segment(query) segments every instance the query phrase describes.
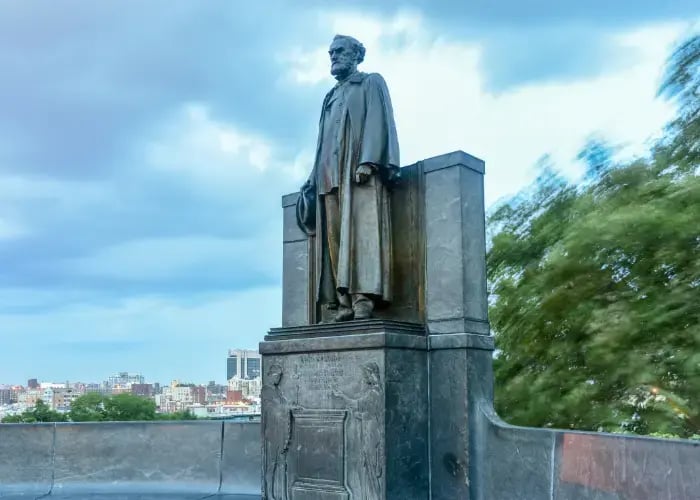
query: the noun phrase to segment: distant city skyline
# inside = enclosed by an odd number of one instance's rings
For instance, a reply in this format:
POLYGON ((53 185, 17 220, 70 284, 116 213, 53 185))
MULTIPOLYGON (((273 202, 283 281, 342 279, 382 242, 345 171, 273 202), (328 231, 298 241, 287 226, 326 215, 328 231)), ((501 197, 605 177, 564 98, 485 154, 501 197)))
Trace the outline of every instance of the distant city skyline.
MULTIPOLYGON (((71 415, 75 402, 95 392, 100 398, 120 398, 124 395, 152 400, 154 404, 153 408, 157 413, 172 414, 179 412, 188 412, 199 418, 228 418, 236 416, 259 414, 262 381, 254 362, 247 375, 255 375, 241 378, 234 376, 222 385, 211 379, 206 384, 174 378, 167 383, 148 381, 141 373, 124 371, 112 374, 100 381, 70 381, 60 382, 39 380, 33 377, 25 383, 0 383, 0 423, 6 417, 17 422, 27 418, 25 412, 32 412, 41 400, 51 409, 72 419, 76 415, 71 415)), ((236 349, 228 353, 245 354, 248 358, 244 365, 251 361, 259 361, 259 355, 253 351, 244 351, 236 349)), ((82 418, 78 409, 78 419, 82 418)))
POLYGON ((136 374, 143 377, 146 383, 170 384, 174 379, 184 383, 192 383, 205 385, 212 381, 217 383, 226 384, 229 379, 230 361, 231 355, 242 354, 256 360, 258 373, 260 369, 260 357, 257 346, 253 349, 228 347, 220 353, 215 362, 215 370, 219 372, 214 377, 203 379, 197 379, 186 376, 173 369, 172 376, 158 378, 150 377, 147 370, 136 368, 128 370, 119 368, 94 377, 43 377, 32 374, 21 380, 3 378, 0 370, 0 386, 27 386, 29 381, 35 379, 39 384, 55 383, 53 384, 95 383, 100 384, 121 373, 136 374))

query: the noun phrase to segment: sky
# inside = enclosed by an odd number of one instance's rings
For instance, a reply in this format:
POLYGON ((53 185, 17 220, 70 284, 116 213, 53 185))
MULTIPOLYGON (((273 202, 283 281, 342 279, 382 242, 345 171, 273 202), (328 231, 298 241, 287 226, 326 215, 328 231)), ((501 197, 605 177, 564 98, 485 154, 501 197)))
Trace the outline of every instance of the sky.
POLYGON ((619 145, 624 158, 642 154, 674 114, 673 104, 656 97, 665 60, 675 45, 699 28, 700 10, 694 1, 659 2, 648 0, 565 2, 554 0, 342 2, 268 0, 264 2, 131 0, 41 2, 33 0, 6 0, 0 8, 0 312, 0 383, 20 384, 33 377, 45 381, 101 381, 117 371, 141 372, 149 382, 224 380, 227 348, 256 348, 269 328, 281 325, 281 195, 296 191, 311 170, 321 101, 334 82, 329 73, 327 47, 336 32, 356 36, 368 50, 360 71, 381 73, 387 82, 394 108, 403 166, 456 149, 486 160, 486 209, 531 183, 544 156, 574 182, 583 171, 575 156, 591 136, 619 145))

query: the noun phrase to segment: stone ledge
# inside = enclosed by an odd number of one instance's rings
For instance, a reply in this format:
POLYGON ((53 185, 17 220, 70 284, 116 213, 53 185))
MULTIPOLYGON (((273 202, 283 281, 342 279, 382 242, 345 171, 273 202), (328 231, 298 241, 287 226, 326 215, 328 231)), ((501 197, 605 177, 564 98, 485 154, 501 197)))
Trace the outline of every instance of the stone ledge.
POLYGON ((481 174, 485 174, 485 162, 480 159, 460 150, 459 150, 422 160, 424 171, 426 174, 435 171, 456 166, 463 166, 481 174))
POLYGON ((491 332, 489 321, 460 316, 447 318, 427 318, 428 330, 430 334, 466 333, 470 333, 489 336, 491 332))
POLYGON ((291 206, 295 206, 297 202, 297 200, 300 194, 300 192, 295 192, 293 193, 289 193, 282 196, 282 207, 285 208, 291 206))
POLYGON ((260 354, 279 354, 341 350, 355 350, 387 348, 422 350, 471 349, 493 351, 495 347, 493 336, 467 332, 426 335, 424 327, 420 324, 382 320, 365 320, 359 321, 278 328, 271 329, 264 342, 259 343, 260 354))
POLYGON ((495 349, 494 338, 488 335, 475 334, 471 333, 450 333, 448 334, 432 334, 428 336, 428 346, 429 350, 455 349, 473 349, 493 351, 495 349))
POLYGON ((371 349, 390 348, 420 350, 427 350, 426 336, 401 334, 386 332, 377 333, 361 333, 346 335, 322 336, 299 338, 275 339, 259 343, 259 352, 264 355, 330 351, 367 350, 371 349))
POLYGON ((410 335, 425 336, 426 332, 424 325, 416 323, 377 319, 371 319, 334 323, 318 324, 272 328, 264 340, 273 340, 330 337, 345 335, 361 335, 373 333, 385 333, 401 335, 410 335))

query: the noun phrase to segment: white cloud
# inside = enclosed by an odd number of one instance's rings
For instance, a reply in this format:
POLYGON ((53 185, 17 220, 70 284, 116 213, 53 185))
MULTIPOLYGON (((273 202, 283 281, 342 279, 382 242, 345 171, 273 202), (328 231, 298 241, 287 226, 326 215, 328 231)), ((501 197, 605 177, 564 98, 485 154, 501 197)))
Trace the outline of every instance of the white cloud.
POLYGON ((193 188, 199 187, 214 194, 235 195, 247 195, 270 185, 270 179, 274 179, 278 185, 286 181, 291 185, 299 180, 298 167, 293 159, 281 158, 268 138, 242 130, 233 124, 213 118, 208 107, 197 103, 189 103, 182 106, 153 137, 146 147, 145 156, 149 165, 157 171, 170 175, 183 176, 194 182, 193 188))
MULTIPOLYGON (((487 165, 486 190, 487 204, 515 192, 532 180, 536 161, 547 153, 566 174, 575 176, 582 170, 574 159, 587 137, 595 133, 624 146, 626 155, 642 153, 646 140, 660 132, 661 128, 673 115, 674 109, 670 104, 655 98, 660 72, 673 42, 683 30, 683 24, 659 25, 613 36, 614 42, 636 49, 638 57, 636 62, 619 71, 570 83, 531 84, 497 95, 487 92, 480 70, 481 47, 477 44, 448 39, 435 34, 421 17, 414 13, 402 13, 386 21, 357 13, 333 11, 321 14, 318 28, 327 31, 329 39, 335 33, 351 34, 361 40, 367 49, 366 59, 359 69, 367 72, 378 71, 385 77, 391 93, 398 130, 403 165, 429 157, 459 149, 484 159, 487 165)), ((332 85, 328 70, 327 47, 295 48, 296 59, 289 63, 288 78, 300 86, 326 81, 332 85)))

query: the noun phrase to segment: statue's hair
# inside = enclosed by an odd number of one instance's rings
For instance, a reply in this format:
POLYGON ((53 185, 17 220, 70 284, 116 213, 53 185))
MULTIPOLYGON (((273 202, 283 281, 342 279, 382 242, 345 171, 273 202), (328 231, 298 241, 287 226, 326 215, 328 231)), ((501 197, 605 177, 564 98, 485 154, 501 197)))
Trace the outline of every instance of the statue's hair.
POLYGON ((363 62, 365 56, 366 50, 362 43, 352 36, 336 34, 333 41, 340 40, 345 40, 349 41, 352 47, 356 54, 358 64, 363 62))
POLYGON ((282 375, 283 374, 283 370, 281 366, 279 364, 275 363, 276 364, 271 365, 269 369, 268 370, 268 374, 271 375, 275 373, 282 375))

